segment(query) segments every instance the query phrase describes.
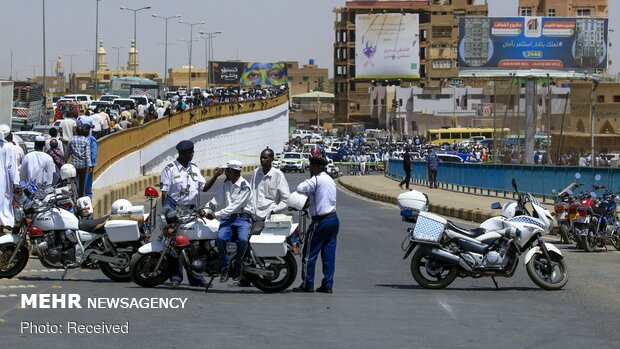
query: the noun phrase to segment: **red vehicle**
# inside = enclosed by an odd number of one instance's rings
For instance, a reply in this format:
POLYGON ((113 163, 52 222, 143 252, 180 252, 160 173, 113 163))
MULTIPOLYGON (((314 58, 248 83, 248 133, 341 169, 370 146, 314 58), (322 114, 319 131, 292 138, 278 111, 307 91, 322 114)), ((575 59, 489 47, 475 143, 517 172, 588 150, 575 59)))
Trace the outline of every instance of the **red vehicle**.
POLYGON ((61 120, 63 119, 65 114, 71 110, 76 114, 74 115, 78 115, 79 111, 79 104, 76 102, 58 102, 56 106, 54 117, 54 121, 61 120))

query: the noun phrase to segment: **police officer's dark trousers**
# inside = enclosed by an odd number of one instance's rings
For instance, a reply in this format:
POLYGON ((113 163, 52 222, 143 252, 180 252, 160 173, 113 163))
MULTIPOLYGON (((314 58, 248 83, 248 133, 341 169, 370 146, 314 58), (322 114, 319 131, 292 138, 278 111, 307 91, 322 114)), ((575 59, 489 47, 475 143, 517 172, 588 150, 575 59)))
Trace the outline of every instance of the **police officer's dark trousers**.
POLYGON ((327 289, 332 289, 335 270, 336 249, 339 226, 339 221, 335 212, 322 216, 314 217, 312 222, 306 234, 303 248, 302 269, 302 273, 303 287, 310 289, 314 288, 315 265, 320 252, 323 268, 323 278, 321 286, 327 289))

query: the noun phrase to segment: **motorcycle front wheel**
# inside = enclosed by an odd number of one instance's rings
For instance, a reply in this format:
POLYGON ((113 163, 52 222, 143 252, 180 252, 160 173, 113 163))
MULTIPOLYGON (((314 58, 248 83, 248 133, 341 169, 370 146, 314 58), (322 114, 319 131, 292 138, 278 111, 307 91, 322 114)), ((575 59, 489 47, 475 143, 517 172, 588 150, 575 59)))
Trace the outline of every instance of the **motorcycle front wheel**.
POLYGON ((428 289, 438 289, 445 288, 453 282, 457 276, 457 266, 441 262, 432 258, 428 249, 420 247, 419 246, 413 254, 411 261, 411 273, 416 282, 421 286, 428 289))
POLYGON ((542 253, 538 253, 534 254, 526 266, 527 273, 532 281, 538 286, 546 290, 558 290, 565 286, 568 281, 568 276, 567 267, 563 257, 551 252, 549 253, 551 261, 548 261, 542 253))
POLYGON ((620 250, 620 231, 617 229, 616 229, 613 234, 610 238, 612 244, 616 250, 620 250))
POLYGON ((297 274, 297 263, 293 254, 289 251, 284 257, 278 257, 266 258, 256 257, 262 260, 265 265, 266 269, 274 272, 274 276, 270 277, 247 273, 245 274, 249 281, 257 288, 267 293, 277 293, 285 290, 292 285, 296 278, 297 274))
POLYGON ((593 252, 595 251, 597 246, 596 241, 596 237, 594 236, 590 236, 590 234, 583 236, 582 234, 581 239, 581 244, 585 252, 593 252))
POLYGON ((145 254, 136 253, 132 257, 129 268, 129 273, 132 281, 142 287, 154 287, 163 283, 171 276, 175 266, 176 261, 168 255, 165 256, 157 270, 154 270, 162 253, 158 252, 153 252, 145 254))
POLYGON ((17 254, 11 263, 9 265, 9 260, 12 255, 15 251, 17 245, 10 243, 4 245, 0 247, 0 279, 5 278, 11 278, 17 275, 24 269, 27 264, 29 257, 29 252, 26 246, 24 245, 20 248, 17 254))
POLYGON ((564 244, 569 244, 571 243, 569 235, 569 226, 566 224, 564 223, 559 225, 559 230, 561 238, 561 242, 564 244))

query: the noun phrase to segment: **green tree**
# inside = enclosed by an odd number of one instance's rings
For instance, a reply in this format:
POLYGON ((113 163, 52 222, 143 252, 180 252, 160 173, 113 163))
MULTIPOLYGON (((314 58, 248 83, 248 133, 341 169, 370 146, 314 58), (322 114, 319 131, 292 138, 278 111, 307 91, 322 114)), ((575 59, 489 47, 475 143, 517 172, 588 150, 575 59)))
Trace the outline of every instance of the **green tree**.
POLYGON ((320 91, 324 91, 324 78, 322 77, 320 77, 318 78, 317 89, 315 90, 320 91))

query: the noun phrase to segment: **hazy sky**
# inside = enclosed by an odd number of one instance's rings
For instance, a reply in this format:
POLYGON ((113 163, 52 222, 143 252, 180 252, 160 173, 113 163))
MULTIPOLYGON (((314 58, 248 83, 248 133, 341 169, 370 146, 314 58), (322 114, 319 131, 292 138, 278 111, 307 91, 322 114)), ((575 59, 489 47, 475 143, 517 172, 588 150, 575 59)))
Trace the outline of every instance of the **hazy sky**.
MULTIPOLYGON (((117 51, 112 46, 123 47, 120 51, 120 65, 125 67, 133 29, 133 12, 119 10, 120 5, 135 9, 151 4, 151 9, 137 12, 137 33, 140 68, 158 70, 163 77, 164 63, 164 20, 151 17, 153 13, 165 16, 181 15, 183 20, 190 22, 206 21, 206 25, 194 26, 194 36, 200 31, 224 33, 214 39, 214 60, 226 60, 233 59, 263 61, 292 60, 304 64, 313 57, 319 66, 329 68, 331 76, 333 68, 334 15, 332 9, 344 6, 346 0, 166 0, 100 0, 99 5, 99 32, 103 35, 104 45, 108 55, 108 67, 113 70, 117 65, 117 51)), ((35 69, 37 75, 42 75, 42 0, 1 0, 3 7, 0 16, 0 78, 8 78, 10 74, 10 52, 13 51, 13 64, 14 78, 23 79, 32 75, 35 69)), ((47 66, 50 75, 50 60, 59 55, 76 54, 73 58, 73 72, 87 72, 93 68, 93 53, 86 50, 95 50, 95 0, 46 0, 47 66)), ((170 19, 168 27, 168 41, 176 44, 169 46, 168 67, 177 67, 188 63, 188 45, 179 38, 189 39, 190 27, 170 19)), ((488 0, 491 16, 517 16, 518 0, 488 0)), ((192 66, 205 66, 205 47, 204 38, 193 43, 192 66)), ((610 27, 620 34, 620 6, 619 1, 609 1, 610 27)), ((617 62, 609 68, 613 74, 620 70, 620 44, 612 46, 611 59, 618 57, 617 62)), ((70 57, 63 57, 66 74, 70 71, 70 57)))

